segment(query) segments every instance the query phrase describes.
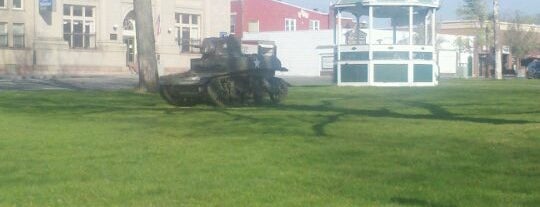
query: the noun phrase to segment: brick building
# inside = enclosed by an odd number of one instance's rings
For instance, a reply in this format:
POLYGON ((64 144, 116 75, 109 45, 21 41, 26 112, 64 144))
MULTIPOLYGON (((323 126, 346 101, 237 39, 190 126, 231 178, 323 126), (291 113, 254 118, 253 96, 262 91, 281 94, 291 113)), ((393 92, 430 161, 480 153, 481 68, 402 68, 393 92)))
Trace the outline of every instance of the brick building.
MULTIPOLYGON (((277 0, 231 0, 231 33, 240 38, 242 37, 244 32, 270 32, 274 31, 278 32, 289 31, 325 30, 332 29, 331 16, 327 13, 319 11, 315 9, 308 9, 277 0)), ((345 19, 347 25, 351 26, 352 22, 352 19, 345 19)))

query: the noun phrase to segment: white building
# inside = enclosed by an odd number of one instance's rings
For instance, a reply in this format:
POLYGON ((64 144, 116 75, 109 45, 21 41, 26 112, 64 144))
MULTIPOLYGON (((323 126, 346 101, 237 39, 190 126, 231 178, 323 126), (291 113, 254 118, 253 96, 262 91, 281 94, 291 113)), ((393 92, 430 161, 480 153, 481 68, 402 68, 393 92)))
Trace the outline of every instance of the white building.
MULTIPOLYGON (((27 76, 34 75, 71 75, 94 74, 129 74, 128 65, 133 64, 136 58, 135 27, 132 0, 0 0, 0 74, 6 74, 27 76)), ((230 0, 153 0, 153 10, 156 34, 156 44, 159 61, 166 73, 184 71, 189 68, 191 58, 198 57, 197 49, 192 46, 199 44, 202 38, 219 35, 224 32, 228 32, 230 28, 230 0)))
MULTIPOLYGON (((244 40, 258 40, 273 41, 277 45, 278 51, 278 57, 282 62, 283 66, 290 70, 279 75, 288 76, 298 76, 313 77, 326 75, 330 76, 334 74, 334 63, 333 30, 321 30, 319 31, 270 32, 244 33, 244 40)), ((469 57, 473 56, 473 49, 471 48, 474 38, 469 36, 447 35, 438 35, 437 38, 436 64, 438 69, 437 73, 444 77, 468 77, 469 57), (457 41, 468 42, 469 46, 459 45, 457 41)), ((372 34, 377 45, 392 44, 394 35, 392 30, 373 30, 372 34)), ((397 42, 408 40, 408 32, 400 31, 396 31, 397 42)), ((339 37, 341 44, 346 44, 347 36, 352 30, 343 30, 343 34, 339 37)), ((361 32, 368 33, 367 29, 361 29, 361 32)), ((370 41, 370 37, 367 35, 365 41, 370 41)))
POLYGON ((277 46, 277 57, 282 61, 282 66, 287 68, 290 70, 280 75, 295 76, 319 76, 326 71, 322 71, 323 65, 330 63, 330 73, 333 69, 333 52, 332 48, 325 49, 319 46, 330 46, 332 43, 333 30, 322 30, 320 31, 306 31, 284 32, 270 32, 248 33, 244 33, 243 40, 262 40, 273 41, 277 46))
POLYGON ((472 77, 473 73, 474 41, 474 37, 471 36, 455 35, 438 34, 437 49, 439 70, 440 76, 444 78, 467 78, 472 77))

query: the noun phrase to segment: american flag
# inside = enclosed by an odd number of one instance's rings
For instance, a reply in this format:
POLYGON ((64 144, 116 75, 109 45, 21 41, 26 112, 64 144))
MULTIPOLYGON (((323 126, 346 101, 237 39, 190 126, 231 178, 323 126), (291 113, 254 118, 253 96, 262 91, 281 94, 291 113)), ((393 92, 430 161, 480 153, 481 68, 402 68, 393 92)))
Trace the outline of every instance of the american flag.
POLYGON ((156 34, 158 37, 161 33, 161 26, 160 15, 159 15, 156 21, 156 34))

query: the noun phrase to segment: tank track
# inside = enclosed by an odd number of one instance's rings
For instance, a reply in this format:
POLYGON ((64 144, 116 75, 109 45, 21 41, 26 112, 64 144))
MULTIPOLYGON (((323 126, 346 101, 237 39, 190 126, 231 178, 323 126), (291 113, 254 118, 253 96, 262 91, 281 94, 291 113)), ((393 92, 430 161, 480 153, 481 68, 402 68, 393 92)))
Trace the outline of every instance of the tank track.
POLYGON ((200 97, 199 93, 191 94, 182 93, 182 91, 187 91, 186 88, 192 88, 189 86, 165 85, 162 85, 160 88, 160 94, 163 99, 168 103, 175 106, 186 107, 194 106, 195 105, 199 103, 200 103, 200 97))
POLYGON ((178 85, 162 85, 160 89, 160 94, 169 104, 182 107, 190 107, 198 104, 209 103, 219 107, 244 106, 247 105, 260 105, 266 102, 274 104, 278 104, 288 95, 288 84, 282 79, 274 77, 263 77, 244 75, 246 76, 222 76, 211 78, 206 84, 194 86, 188 85, 184 86, 178 85))
POLYGON ((273 104, 278 104, 288 95, 288 84, 283 80, 279 78, 273 77, 241 76, 242 77, 232 76, 223 76, 212 79, 207 85, 207 94, 209 102, 220 107, 250 105, 257 105, 264 104, 267 99, 273 104))

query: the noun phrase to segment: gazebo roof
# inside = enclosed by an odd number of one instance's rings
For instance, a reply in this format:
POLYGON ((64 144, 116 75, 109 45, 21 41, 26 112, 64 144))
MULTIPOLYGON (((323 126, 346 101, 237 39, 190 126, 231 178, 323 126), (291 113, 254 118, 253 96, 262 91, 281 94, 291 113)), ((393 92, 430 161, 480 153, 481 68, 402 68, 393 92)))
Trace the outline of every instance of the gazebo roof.
POLYGON ((438 8, 440 5, 440 0, 338 0, 338 2, 334 5, 337 7, 342 7, 363 6, 418 6, 431 7, 438 8))

